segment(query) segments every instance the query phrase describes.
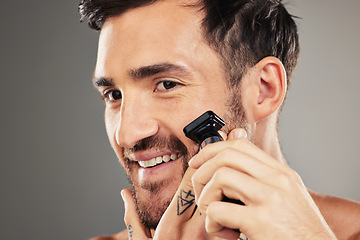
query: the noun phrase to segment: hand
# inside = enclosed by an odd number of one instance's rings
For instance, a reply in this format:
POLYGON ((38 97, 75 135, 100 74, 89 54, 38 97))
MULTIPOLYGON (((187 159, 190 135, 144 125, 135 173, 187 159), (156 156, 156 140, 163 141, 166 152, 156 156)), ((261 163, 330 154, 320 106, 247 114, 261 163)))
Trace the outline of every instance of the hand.
POLYGON ((205 223, 204 219, 200 214, 195 204, 195 197, 191 180, 194 170, 189 168, 186 172, 180 185, 172 201, 162 217, 155 232, 152 232, 144 226, 138 216, 133 198, 130 190, 126 189, 122 191, 122 195, 125 205, 125 215, 124 219, 128 230, 129 239, 132 240, 136 239, 137 240, 150 239, 154 233, 153 239, 162 240, 168 240, 175 239, 173 240, 186 239, 208 239, 205 229, 205 223))
POLYGON ((201 212, 206 218, 205 226, 208 233, 216 236, 231 239, 239 236, 232 229, 238 229, 251 240, 276 239, 336 239, 307 190, 298 174, 287 166, 276 160, 246 139, 246 132, 242 129, 234 129, 229 135, 226 141, 210 144, 200 151, 189 163, 191 168, 198 169, 192 178, 197 204, 201 212), (245 206, 221 201, 225 196, 232 199, 241 200, 245 206))

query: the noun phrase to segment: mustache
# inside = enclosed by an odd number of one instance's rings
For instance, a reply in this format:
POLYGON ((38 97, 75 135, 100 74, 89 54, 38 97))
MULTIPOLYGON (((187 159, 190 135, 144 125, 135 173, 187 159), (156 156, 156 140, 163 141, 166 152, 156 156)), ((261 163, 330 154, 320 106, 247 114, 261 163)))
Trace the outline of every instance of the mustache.
POLYGON ((160 136, 158 135, 154 135, 140 140, 132 147, 128 148, 129 147, 123 147, 123 152, 124 156, 129 156, 129 154, 134 153, 140 151, 152 149, 168 149, 172 151, 177 152, 187 153, 187 150, 186 146, 182 143, 180 139, 173 135, 171 135, 168 137, 160 136))

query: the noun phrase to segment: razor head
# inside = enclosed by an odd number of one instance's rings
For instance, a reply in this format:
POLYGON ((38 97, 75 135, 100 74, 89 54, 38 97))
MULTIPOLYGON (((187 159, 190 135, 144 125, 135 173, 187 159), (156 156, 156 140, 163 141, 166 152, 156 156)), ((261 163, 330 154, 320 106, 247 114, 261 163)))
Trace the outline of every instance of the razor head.
POLYGON ((206 139, 210 137, 217 136, 221 138, 218 132, 217 131, 221 129, 225 124, 225 122, 218 116, 212 111, 207 111, 199 117, 186 126, 183 130, 185 136, 197 143, 200 144, 206 139))

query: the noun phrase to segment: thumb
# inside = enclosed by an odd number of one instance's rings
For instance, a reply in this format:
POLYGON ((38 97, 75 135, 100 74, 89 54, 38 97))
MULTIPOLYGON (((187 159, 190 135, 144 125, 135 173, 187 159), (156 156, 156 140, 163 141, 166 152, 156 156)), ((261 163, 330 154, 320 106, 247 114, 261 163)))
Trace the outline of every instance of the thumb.
POLYGON ((150 234, 150 230, 143 225, 138 215, 136 208, 135 201, 132 195, 131 190, 127 189, 123 189, 121 192, 121 196, 124 202, 125 210, 124 221, 127 227, 128 234, 129 240, 138 239, 142 240, 149 239, 150 234))

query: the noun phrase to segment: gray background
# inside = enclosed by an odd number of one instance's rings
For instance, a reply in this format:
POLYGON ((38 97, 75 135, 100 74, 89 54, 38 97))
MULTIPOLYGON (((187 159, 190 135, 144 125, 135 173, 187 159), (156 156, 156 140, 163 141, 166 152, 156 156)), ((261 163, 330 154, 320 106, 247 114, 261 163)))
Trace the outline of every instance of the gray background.
MULTIPOLYGON (((123 205, 119 193, 122 188, 127 187, 127 181, 108 143, 103 122, 103 105, 90 82, 95 63, 98 34, 78 22, 77 1, 34 0, 2 1, 0 18, 1 34, 0 40, 1 112, 1 156, 0 181, 1 187, 0 210, 0 239, 86 239, 92 236, 117 232, 123 228, 123 205)), ((301 38, 302 53, 282 116, 280 127, 282 147, 290 165, 299 172, 307 186, 317 191, 360 201, 359 117, 360 89, 359 65, 360 47, 360 0, 292 0, 288 5, 290 12, 301 17, 297 21, 301 38)))

